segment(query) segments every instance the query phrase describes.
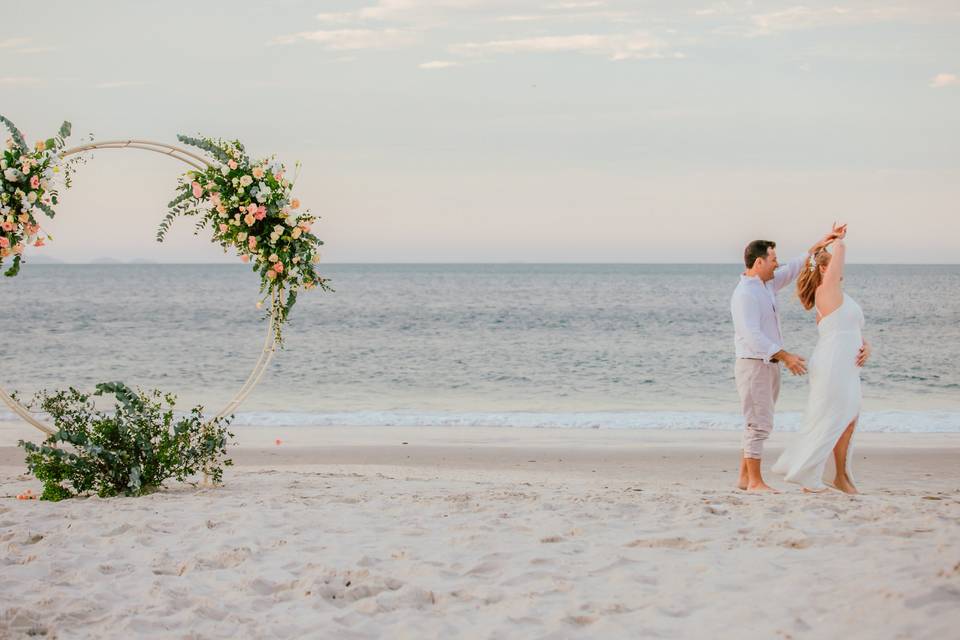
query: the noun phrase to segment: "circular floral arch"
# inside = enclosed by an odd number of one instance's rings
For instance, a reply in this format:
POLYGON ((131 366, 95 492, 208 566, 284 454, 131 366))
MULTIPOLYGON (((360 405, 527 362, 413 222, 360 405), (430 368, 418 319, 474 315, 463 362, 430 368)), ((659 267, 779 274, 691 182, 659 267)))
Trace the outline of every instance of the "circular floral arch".
MULTIPOLYGON (((312 233, 313 215, 293 213, 301 206, 291 193, 294 181, 286 177, 286 168, 272 156, 258 161, 251 160, 240 142, 178 136, 179 141, 203 153, 164 143, 135 139, 92 142, 66 149, 65 141, 71 131, 70 123, 64 122, 56 136, 29 146, 20 131, 1 114, 0 121, 11 133, 0 159, 0 267, 8 260, 12 263, 4 275, 12 277, 19 273, 27 246, 42 247, 49 238, 38 221, 39 213, 53 219, 59 199, 57 187, 61 181, 69 188, 76 162, 85 153, 101 149, 141 149, 170 156, 192 167, 178 179, 177 196, 168 203, 168 211, 158 229, 157 240, 161 242, 175 217, 190 215, 199 218, 196 230, 211 229, 213 242, 221 244, 225 252, 232 249, 260 275, 263 298, 257 306, 269 301, 269 323, 259 359, 236 395, 213 420, 232 414, 262 378, 276 348, 282 344, 282 330, 301 288, 329 290, 328 281, 315 272, 322 241, 312 233)), ((50 435, 57 431, 33 415, 30 410, 0 386, 0 398, 22 419, 50 435)))

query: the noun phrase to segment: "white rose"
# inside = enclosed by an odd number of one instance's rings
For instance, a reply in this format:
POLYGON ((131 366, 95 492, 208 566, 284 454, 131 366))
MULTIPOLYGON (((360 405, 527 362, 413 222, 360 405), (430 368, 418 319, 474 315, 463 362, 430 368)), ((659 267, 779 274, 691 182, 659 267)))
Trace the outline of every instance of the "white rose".
POLYGON ((30 191, 27 196, 27 201, 32 204, 36 202, 37 198, 37 196, 36 192, 32 191, 30 191))
POLYGON ((18 169, 11 167, 4 170, 4 176, 7 181, 12 182, 18 182, 22 179, 23 175, 18 169))
POLYGON ((244 187, 246 187, 253 183, 253 179, 250 175, 245 175, 240 178, 240 184, 244 187))
POLYGON ((220 168, 220 172, 223 176, 227 176, 229 172, 229 167, 225 165, 221 165, 220 168))
POLYGON ((239 232, 237 236, 239 241, 243 242, 247 240, 248 234, 245 232, 239 232))

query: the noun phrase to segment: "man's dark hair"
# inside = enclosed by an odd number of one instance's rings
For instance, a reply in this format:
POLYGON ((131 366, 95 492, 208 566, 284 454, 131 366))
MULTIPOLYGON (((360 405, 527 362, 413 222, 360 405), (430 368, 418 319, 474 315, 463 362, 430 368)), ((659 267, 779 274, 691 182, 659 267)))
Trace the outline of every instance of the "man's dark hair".
POLYGON ((764 258, 768 255, 768 250, 776 247, 776 243, 768 240, 754 240, 747 245, 744 252, 744 261, 747 269, 753 268, 755 261, 759 258, 764 258))

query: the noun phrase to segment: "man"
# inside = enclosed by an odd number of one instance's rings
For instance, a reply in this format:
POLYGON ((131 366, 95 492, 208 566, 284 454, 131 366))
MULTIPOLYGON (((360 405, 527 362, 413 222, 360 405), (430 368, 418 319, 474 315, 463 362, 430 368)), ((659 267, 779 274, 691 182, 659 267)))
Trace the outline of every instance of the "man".
POLYGON ((809 256, 826 246, 833 237, 829 234, 810 249, 807 255, 799 256, 783 266, 778 264, 774 241, 756 240, 748 244, 744 253, 745 270, 732 296, 731 309, 734 323, 736 355, 735 376, 745 422, 738 487, 748 491, 776 491, 764 482, 761 471, 763 445, 773 428, 774 406, 780 390, 780 363, 784 364, 794 376, 806 373, 806 363, 803 358, 784 349, 776 293, 794 281, 808 261, 809 256))

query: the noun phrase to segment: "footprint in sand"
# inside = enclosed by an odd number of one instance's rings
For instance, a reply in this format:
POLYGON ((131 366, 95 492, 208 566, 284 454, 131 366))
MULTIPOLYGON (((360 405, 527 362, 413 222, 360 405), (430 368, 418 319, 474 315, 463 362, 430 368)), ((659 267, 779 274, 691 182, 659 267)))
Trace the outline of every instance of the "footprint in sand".
POLYGON ((626 544, 625 546, 635 548, 661 548, 683 550, 697 550, 704 546, 700 543, 693 542, 683 537, 675 537, 673 538, 643 539, 638 539, 626 544))

